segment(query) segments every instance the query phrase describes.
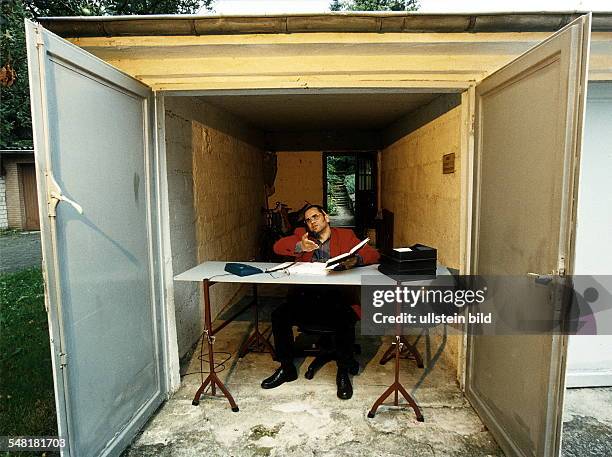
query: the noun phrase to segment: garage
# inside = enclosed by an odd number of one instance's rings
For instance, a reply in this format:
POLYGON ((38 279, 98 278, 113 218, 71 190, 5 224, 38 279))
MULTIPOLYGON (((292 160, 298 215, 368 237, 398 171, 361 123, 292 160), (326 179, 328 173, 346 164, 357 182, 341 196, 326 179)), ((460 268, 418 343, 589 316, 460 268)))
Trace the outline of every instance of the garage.
MULTIPOLYGON (((28 23, 28 33, 40 211, 60 432, 69 437, 69 455, 112 455, 123 450, 162 403, 182 388, 180 359, 191 352, 203 333, 199 285, 174 283, 176 275, 206 260, 244 261, 258 257, 263 222, 261 208, 282 200, 295 203, 325 196, 324 159, 331 154, 376 155, 376 211, 393 213, 393 246, 418 242, 437 247, 440 262, 463 273, 524 274, 530 272, 564 274, 573 271, 575 214, 586 80, 604 81, 610 77, 609 15, 551 14, 480 15, 333 14, 320 16, 44 19, 41 26, 28 23), (275 181, 268 182, 263 157, 272 152, 276 157, 275 181)), ((441 379, 453 379, 506 455, 559 455, 567 337, 555 335, 503 338, 476 337, 461 328, 428 339, 446 367, 441 379)), ((213 316, 218 317, 250 290, 236 285, 217 285, 211 295, 213 316)))

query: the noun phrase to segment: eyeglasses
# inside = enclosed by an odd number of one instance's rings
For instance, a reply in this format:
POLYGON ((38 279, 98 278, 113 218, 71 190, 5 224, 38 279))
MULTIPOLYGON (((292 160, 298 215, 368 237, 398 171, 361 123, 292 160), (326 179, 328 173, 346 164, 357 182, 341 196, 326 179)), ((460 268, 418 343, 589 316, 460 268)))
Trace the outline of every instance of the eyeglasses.
POLYGON ((322 215, 317 213, 318 214, 315 214, 309 218, 305 218, 304 221, 309 224, 313 222, 319 221, 321 219, 322 215))
POLYGON ((289 273, 288 269, 281 269, 281 270, 270 272, 267 273, 271 276, 271 277, 275 279, 279 279, 288 276, 290 276, 290 271, 289 273))

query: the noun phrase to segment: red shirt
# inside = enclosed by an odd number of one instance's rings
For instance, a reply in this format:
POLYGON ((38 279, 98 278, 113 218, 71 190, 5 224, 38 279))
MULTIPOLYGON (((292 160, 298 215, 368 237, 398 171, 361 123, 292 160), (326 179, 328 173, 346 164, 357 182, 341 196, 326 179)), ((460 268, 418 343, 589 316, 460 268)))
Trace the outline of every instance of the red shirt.
MULTIPOLYGON (((293 235, 281 238, 274 244, 273 249, 276 254, 295 257, 297 261, 306 262, 312 261, 313 251, 309 252, 295 252, 296 244, 300 242, 306 230, 300 227, 295 229, 293 235)), ((360 242, 360 241, 351 229, 332 227, 330 241, 330 258, 347 252, 360 242)), ((376 249, 367 244, 358 251, 365 265, 378 263, 380 255, 376 249)))

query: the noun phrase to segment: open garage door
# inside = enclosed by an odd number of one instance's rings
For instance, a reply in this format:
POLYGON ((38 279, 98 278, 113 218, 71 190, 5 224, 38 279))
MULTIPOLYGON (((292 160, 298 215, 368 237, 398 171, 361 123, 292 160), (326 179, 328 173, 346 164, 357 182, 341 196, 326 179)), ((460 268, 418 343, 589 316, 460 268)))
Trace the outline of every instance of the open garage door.
POLYGON ((59 432, 69 443, 61 455, 80 456, 119 455, 162 401, 165 393, 163 366, 161 311, 156 270, 153 179, 152 93, 149 88, 28 20, 26 24, 35 143, 46 296, 52 346, 59 432))
MULTIPOLYGON (((522 277, 531 284, 539 280, 542 285, 535 286, 528 300, 521 300, 515 291, 498 287, 490 300, 496 310, 504 306, 517 316, 528 315, 537 295, 538 316, 551 322, 558 320, 560 297, 553 293, 554 286, 565 281, 572 268, 577 163, 579 155, 586 84, 590 23, 590 15, 579 18, 548 39, 484 80, 476 88, 474 203, 472 274, 505 277, 522 277), (555 278, 546 286, 548 275, 555 278)), ((558 456, 559 450, 567 337, 551 334, 533 335, 468 336, 466 391, 468 398, 508 456, 558 456)))

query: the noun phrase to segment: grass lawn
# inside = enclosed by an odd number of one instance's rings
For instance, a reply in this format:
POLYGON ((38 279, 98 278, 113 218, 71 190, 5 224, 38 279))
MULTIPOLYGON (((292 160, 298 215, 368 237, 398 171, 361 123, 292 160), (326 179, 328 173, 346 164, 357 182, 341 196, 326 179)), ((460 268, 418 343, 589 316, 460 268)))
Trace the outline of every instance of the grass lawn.
MULTIPOLYGON (((57 436, 57 429, 47 317, 44 305, 44 295, 41 268, 32 268, 13 273, 0 274, 0 435, 11 436, 27 435, 48 436, 57 436)), ((44 455, 40 453, 19 453, 15 455, 44 455)), ((47 452, 47 456, 54 454, 47 452)))

